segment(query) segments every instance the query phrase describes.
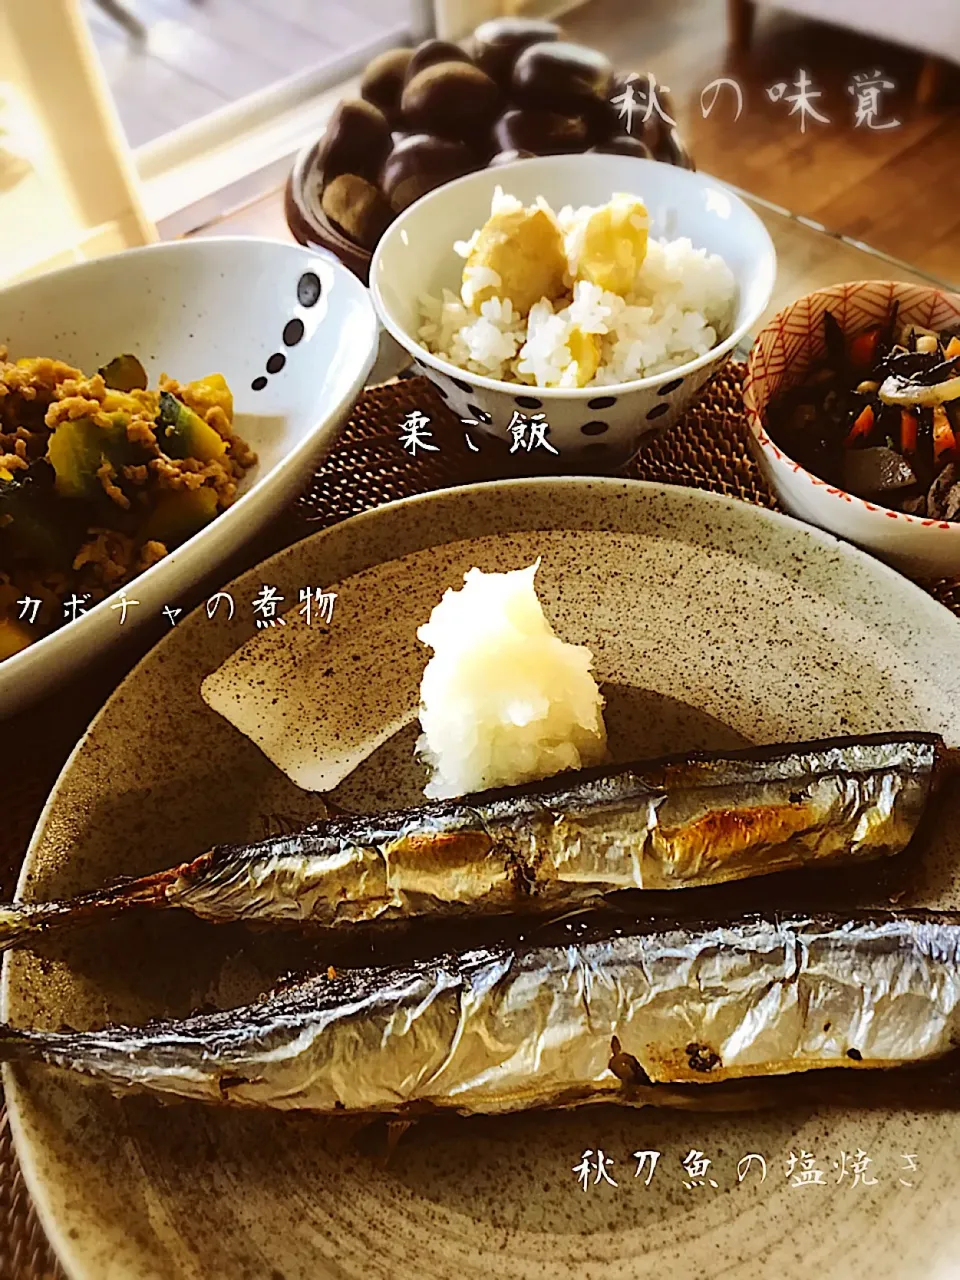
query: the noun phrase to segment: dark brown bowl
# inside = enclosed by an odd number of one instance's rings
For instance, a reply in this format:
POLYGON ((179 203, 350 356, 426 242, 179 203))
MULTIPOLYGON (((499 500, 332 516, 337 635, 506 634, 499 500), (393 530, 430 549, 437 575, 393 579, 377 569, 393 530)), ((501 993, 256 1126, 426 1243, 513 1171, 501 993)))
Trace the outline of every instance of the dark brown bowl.
POLYGON ((323 186, 323 175, 317 164, 317 157, 323 137, 303 148, 297 156, 285 187, 285 215, 288 226, 295 239, 306 246, 323 248, 331 252, 367 286, 369 283, 369 271, 372 253, 348 238, 333 225, 321 207, 321 194, 323 186))

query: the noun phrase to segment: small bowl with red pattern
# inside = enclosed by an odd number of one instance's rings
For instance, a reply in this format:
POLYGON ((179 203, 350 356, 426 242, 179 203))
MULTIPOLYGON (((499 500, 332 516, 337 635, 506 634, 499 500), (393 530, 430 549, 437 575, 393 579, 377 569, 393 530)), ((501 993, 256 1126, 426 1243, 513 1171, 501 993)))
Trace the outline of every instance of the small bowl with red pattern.
POLYGON ((938 579, 960 576, 960 296, 931 286, 890 281, 862 281, 833 285, 808 294, 784 309, 760 332, 751 350, 743 392, 753 450, 773 492, 786 512, 856 544, 915 578, 938 579))

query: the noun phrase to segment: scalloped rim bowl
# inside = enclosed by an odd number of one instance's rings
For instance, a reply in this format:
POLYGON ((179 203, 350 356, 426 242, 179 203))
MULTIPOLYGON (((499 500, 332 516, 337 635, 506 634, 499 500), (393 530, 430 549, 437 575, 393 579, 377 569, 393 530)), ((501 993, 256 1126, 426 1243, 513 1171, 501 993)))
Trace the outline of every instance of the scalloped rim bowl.
POLYGON ((960 296, 934 287, 893 281, 859 281, 830 286, 803 296, 778 313, 759 334, 750 354, 743 393, 754 453, 780 503, 788 513, 854 543, 914 577, 945 578, 960 574, 960 523, 932 520, 894 511, 833 487, 787 456, 770 438, 763 425, 767 406, 775 393, 799 382, 812 361, 824 352, 823 313, 829 308, 845 331, 855 331, 885 318, 895 300, 899 301, 899 317, 926 327, 941 328, 960 323, 960 296))

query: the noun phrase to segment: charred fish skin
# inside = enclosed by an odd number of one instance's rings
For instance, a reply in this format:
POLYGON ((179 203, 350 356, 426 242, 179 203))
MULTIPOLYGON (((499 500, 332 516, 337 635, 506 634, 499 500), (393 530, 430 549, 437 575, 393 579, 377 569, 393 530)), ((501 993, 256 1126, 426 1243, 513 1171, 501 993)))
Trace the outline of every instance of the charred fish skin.
POLYGON ((532 912, 572 908, 619 890, 699 887, 794 868, 881 858, 901 853, 912 840, 929 799, 943 745, 936 734, 892 735, 694 755, 556 776, 550 780, 372 818, 334 819, 296 835, 241 848, 220 847, 184 868, 167 890, 167 902, 209 919, 263 919, 330 926, 434 914, 532 912))
POLYGON ((957 762, 936 734, 889 734, 689 755, 565 774, 540 782, 378 815, 338 817, 314 824, 299 834, 270 838, 244 846, 219 845, 191 862, 68 901, 12 904, 0 908, 0 951, 93 917, 114 915, 141 905, 182 908, 210 922, 243 921, 301 926, 336 927, 417 917, 552 912, 578 908, 624 889, 657 890, 702 887, 790 869, 876 859, 901 853, 912 840, 937 780, 957 762))
POLYGON ((876 912, 859 918, 760 917, 690 928, 648 928, 544 947, 497 947, 396 968, 360 969, 335 978, 313 977, 245 1008, 135 1028, 115 1027, 83 1032, 0 1030, 0 1061, 37 1061, 79 1073, 120 1093, 131 1090, 237 1106, 369 1115, 443 1110, 467 1114, 501 1114, 533 1108, 565 1108, 599 1102, 672 1105, 674 1087, 699 1086, 708 1107, 712 1085, 840 1067, 863 1070, 909 1067, 944 1060, 960 1043, 960 913, 876 912))

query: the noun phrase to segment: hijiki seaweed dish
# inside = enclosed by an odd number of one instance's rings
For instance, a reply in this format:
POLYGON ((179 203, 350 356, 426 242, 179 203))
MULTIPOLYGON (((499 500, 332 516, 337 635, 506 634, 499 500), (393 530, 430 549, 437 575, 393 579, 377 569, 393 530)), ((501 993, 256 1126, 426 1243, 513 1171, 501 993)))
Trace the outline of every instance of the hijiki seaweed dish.
POLYGON ((825 357, 799 383, 771 399, 765 425, 772 440, 811 473, 843 490, 887 508, 933 520, 960 521, 960 326, 937 331, 898 321, 896 304, 884 322, 847 335, 829 310, 824 314, 825 357))
POLYGON ((257 457, 233 429, 233 398, 225 379, 218 373, 182 385, 163 374, 156 390, 148 390, 147 375, 136 355, 121 354, 91 376, 53 357, 35 357, 9 362, 0 348, 0 660, 7 659, 135 578, 233 504, 243 475, 257 457))

